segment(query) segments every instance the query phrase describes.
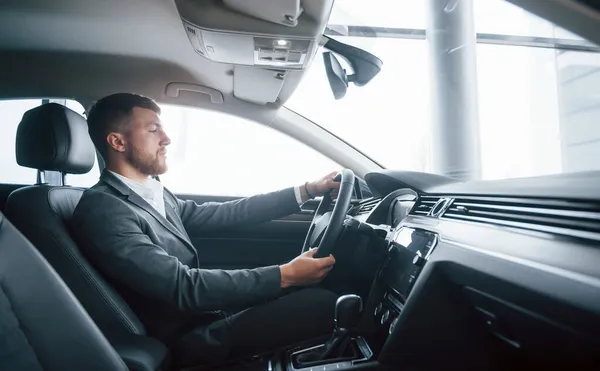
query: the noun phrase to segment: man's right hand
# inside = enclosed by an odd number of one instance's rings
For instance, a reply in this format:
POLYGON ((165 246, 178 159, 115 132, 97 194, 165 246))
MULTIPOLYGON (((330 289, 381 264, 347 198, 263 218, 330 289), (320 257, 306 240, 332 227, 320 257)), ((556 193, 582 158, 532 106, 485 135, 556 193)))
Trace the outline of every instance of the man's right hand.
POLYGON ((314 258, 317 249, 313 248, 292 260, 291 262, 284 264, 280 266, 281 276, 281 287, 284 288, 292 286, 302 286, 314 284, 320 282, 329 272, 333 267, 335 263, 335 258, 331 255, 321 258, 314 258))

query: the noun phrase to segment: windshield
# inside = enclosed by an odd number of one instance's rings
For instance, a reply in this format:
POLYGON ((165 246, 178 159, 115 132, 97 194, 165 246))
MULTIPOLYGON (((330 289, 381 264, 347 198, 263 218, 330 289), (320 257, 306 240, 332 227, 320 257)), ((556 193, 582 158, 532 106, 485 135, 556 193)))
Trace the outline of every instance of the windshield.
MULTIPOLYGON (((447 55, 460 55, 467 67, 453 76, 446 75, 456 72, 454 59, 431 59, 434 39, 426 39, 426 29, 431 26, 429 1, 405 0, 382 0, 366 2, 359 0, 336 0, 326 34, 339 41, 359 47, 379 57, 384 63, 381 71, 368 85, 361 87, 350 85, 344 99, 335 100, 325 74, 321 50, 296 91, 286 106, 343 139, 386 168, 430 172, 472 179, 500 179, 596 169, 600 168, 600 126, 594 124, 600 119, 600 54, 597 46, 503 0, 474 0, 466 18, 471 19, 474 44, 472 56, 467 49, 445 50, 447 55), (468 176, 453 167, 467 166, 468 176), (445 161, 449 157, 457 161, 445 161)), ((338 57, 350 74, 351 69, 338 57)))

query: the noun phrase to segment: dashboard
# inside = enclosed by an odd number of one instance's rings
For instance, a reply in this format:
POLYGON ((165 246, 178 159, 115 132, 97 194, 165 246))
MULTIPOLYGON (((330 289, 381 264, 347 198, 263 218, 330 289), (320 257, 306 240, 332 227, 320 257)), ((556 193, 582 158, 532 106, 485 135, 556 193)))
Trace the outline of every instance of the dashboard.
MULTIPOLYGON (((559 189, 553 197, 549 197, 548 180, 540 179, 539 192, 547 197, 532 197, 535 190, 529 183, 526 197, 512 189, 520 189, 509 183, 491 195, 472 185, 456 185, 450 180, 412 173, 407 176, 399 172, 367 175, 366 180, 376 196, 362 201, 350 210, 351 217, 378 231, 377 235, 383 238, 387 253, 379 269, 365 306, 366 326, 379 362, 398 368, 417 369, 512 369, 525 366, 534 367, 587 369, 600 361, 596 354, 600 344, 600 215, 600 194, 580 192, 577 199, 565 197, 565 189, 559 189), (428 188, 423 185, 432 181, 437 184, 428 188)), ((600 172, 592 183, 600 186, 600 172)), ((582 186, 574 182, 568 182, 575 188, 582 186)))

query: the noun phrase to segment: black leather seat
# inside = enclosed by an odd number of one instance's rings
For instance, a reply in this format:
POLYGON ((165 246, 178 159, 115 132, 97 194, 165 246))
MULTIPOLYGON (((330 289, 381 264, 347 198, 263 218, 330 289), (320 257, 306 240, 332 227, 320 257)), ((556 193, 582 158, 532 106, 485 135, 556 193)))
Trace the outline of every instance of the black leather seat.
POLYGON ((122 360, 56 273, 26 239, 4 216, 0 213, 0 370, 22 371, 53 370, 128 370, 122 360))
MULTIPOLYGON (((131 368, 142 370, 155 370, 154 362, 160 364, 166 353, 166 348, 155 340, 140 336, 136 337, 131 334, 145 335, 145 328, 119 294, 108 284, 85 258, 69 234, 68 223, 85 189, 66 186, 51 186, 44 183, 17 189, 9 195, 6 206, 6 216, 33 244, 62 278, 106 337, 110 340, 131 368), (139 348, 146 349, 147 356, 139 348)), ((27 111, 18 127, 16 142, 16 157, 19 165, 45 171, 58 171, 63 174, 77 174, 86 173, 94 166, 95 150, 88 133, 86 120, 82 116, 59 104, 49 103, 27 111)))

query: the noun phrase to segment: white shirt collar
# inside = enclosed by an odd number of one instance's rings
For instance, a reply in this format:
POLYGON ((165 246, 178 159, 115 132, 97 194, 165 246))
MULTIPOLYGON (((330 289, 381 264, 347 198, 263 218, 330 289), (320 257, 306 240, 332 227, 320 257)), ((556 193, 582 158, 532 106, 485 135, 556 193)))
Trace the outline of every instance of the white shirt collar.
POLYGON ((149 177, 144 183, 140 183, 115 172, 108 170, 108 171, 115 176, 152 206, 164 217, 166 218, 164 198, 164 188, 161 182, 149 177))

